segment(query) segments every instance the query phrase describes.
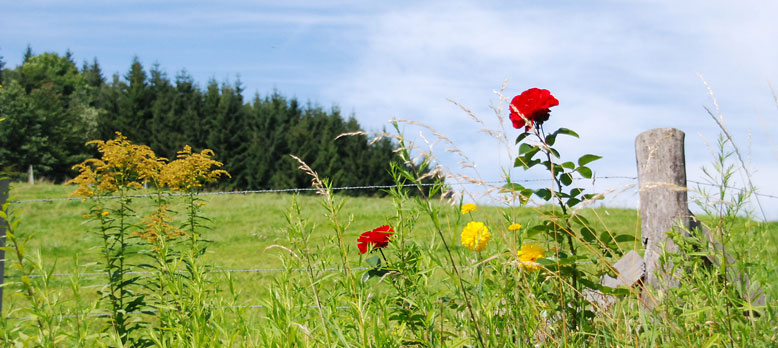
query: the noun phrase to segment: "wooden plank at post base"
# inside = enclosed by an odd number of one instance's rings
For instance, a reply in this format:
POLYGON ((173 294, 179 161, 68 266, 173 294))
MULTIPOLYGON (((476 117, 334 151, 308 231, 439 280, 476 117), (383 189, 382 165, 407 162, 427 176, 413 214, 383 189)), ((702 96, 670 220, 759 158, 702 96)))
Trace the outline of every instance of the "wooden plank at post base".
MULTIPOLYGON (((641 232, 642 241, 645 248, 644 258, 645 268, 645 285, 652 289, 674 287, 679 283, 672 273, 672 264, 665 265, 664 270, 659 267, 659 258, 664 248, 668 252, 677 252, 678 248, 665 234, 676 227, 688 232, 689 223, 684 146, 684 132, 673 128, 651 129, 638 135, 635 141, 640 200, 641 232)), ((649 309, 655 305, 654 299, 644 290, 643 295, 643 302, 649 309)))
MULTIPOLYGON (((631 250, 626 254, 617 262, 613 266, 617 278, 610 277, 609 275, 603 275, 601 279, 601 285, 612 288, 616 288, 620 286, 631 287, 644 277, 645 268, 642 257, 635 251, 631 250)), ((612 305, 617 299, 613 296, 597 291, 586 289, 583 294, 586 299, 595 304, 602 310, 606 309, 612 305)))
POLYGON ((631 250, 612 266, 616 272, 617 278, 613 278, 608 275, 603 275, 601 281, 601 285, 616 288, 619 286, 631 287, 643 277, 644 273, 644 264, 643 259, 635 250, 631 250))

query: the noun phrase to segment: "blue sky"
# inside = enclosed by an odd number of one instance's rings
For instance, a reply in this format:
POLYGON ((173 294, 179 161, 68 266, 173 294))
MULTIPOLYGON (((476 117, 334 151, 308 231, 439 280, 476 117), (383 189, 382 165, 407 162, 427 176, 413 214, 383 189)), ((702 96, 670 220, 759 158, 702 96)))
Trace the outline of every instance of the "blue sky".
MULTIPOLYGON (((17 66, 28 43, 35 52, 71 50, 78 61, 98 59, 106 74, 125 74, 134 55, 147 67, 156 62, 172 76, 183 68, 202 84, 211 78, 234 81, 239 75, 249 97, 256 92, 265 96, 273 90, 327 107, 337 105, 347 113, 354 113, 365 129, 377 131, 392 117, 425 122, 447 136, 475 163, 477 171, 459 166, 457 157, 446 151, 447 144, 434 145, 440 161, 454 173, 476 176, 486 181, 498 180, 512 156, 494 140, 478 130, 482 127, 446 99, 455 100, 472 110, 488 127, 500 129, 490 106, 500 102, 494 92, 509 78, 505 94, 509 98, 532 86, 549 89, 560 100, 547 127, 569 127, 581 133, 581 140, 561 142, 559 150, 572 156, 591 152, 606 157, 593 166, 598 176, 635 176, 634 139, 639 132, 656 127, 676 127, 686 132, 688 179, 702 180, 701 166, 713 159, 704 142, 713 142, 719 131, 702 106, 714 107, 698 74, 703 75, 714 91, 726 123, 747 159, 761 193, 778 195, 772 180, 778 169, 778 112, 768 83, 778 84, 777 1, 487 1, 370 2, 358 1, 307 2, 177 1, 4 1, 0 2, 0 53, 9 66, 17 66)), ((630 191, 609 197, 610 204, 636 207, 636 194, 630 191)), ((778 199, 762 198, 767 217, 778 220, 778 199)), ((604 179, 593 184, 596 190, 622 187, 630 182, 604 179)), ((513 178, 534 178, 541 175, 512 170, 513 178)), ((407 126, 408 134, 417 138, 420 128, 407 126)), ((509 139, 519 133, 507 128, 509 139)))

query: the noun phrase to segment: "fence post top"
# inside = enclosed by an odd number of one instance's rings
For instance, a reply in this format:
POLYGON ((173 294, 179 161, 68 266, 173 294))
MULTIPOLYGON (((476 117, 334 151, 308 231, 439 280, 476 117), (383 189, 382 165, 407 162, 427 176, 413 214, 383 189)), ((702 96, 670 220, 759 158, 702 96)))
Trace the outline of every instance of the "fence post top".
POLYGON ((670 135, 674 135, 683 136, 686 134, 679 129, 675 128, 654 128, 640 133, 636 138, 650 137, 670 135))

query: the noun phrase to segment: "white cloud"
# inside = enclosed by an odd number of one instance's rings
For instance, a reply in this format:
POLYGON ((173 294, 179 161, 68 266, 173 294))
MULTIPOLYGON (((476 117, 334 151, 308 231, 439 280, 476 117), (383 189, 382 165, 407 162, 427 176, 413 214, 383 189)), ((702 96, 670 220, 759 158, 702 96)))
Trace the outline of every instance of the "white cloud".
MULTIPOLYGON (((634 139, 641 131, 657 127, 677 127, 687 132, 687 154, 690 175, 699 175, 699 170, 690 167, 703 163, 708 153, 695 135, 698 131, 712 138, 719 131, 701 106, 709 103, 704 84, 695 76, 698 72, 716 81, 717 94, 725 97, 719 101, 737 139, 745 140, 746 123, 755 124, 753 106, 768 108, 771 102, 765 80, 775 76, 775 47, 765 44, 778 33, 778 27, 752 2, 745 6, 728 3, 698 3, 678 8, 676 2, 654 2, 630 5, 619 3, 601 4, 590 8, 557 6, 553 8, 537 3, 526 3, 518 7, 486 8, 475 2, 460 1, 449 5, 438 3, 414 5, 381 14, 365 29, 367 46, 350 69, 338 77, 324 95, 355 111, 369 128, 377 129, 384 120, 395 117, 415 119, 427 123, 453 139, 470 157, 475 158, 481 173, 494 179, 500 174, 491 140, 474 132, 479 128, 465 114, 446 102, 446 98, 455 99, 483 117, 490 117, 489 103, 497 101, 491 93, 507 77, 511 78, 507 94, 515 94, 528 87, 548 88, 561 100, 560 106, 553 109, 549 126, 564 126, 580 131, 582 140, 560 143, 562 152, 577 156, 590 151, 606 157, 595 166, 602 175, 634 175, 634 139)), ((767 158, 764 147, 751 148, 757 158, 767 158)), ((455 159, 442 156, 444 164, 456 168, 455 159)), ((759 176, 757 185, 770 185, 759 176)))
MULTIPOLYGON (((249 3, 230 0, 219 3, 176 1, 161 3, 154 1, 57 2, 33 0, 0 5, 0 12, 10 13, 0 25, 4 55, 11 66, 18 63, 25 43, 30 41, 35 49, 64 51, 68 47, 85 57, 97 56, 108 73, 125 72, 133 53, 150 62, 158 60, 171 71, 186 67, 200 83, 215 75, 219 78, 240 74, 247 87, 264 92, 281 85, 283 94, 297 94, 323 104, 334 102, 347 112, 353 110, 364 127, 379 131, 391 117, 424 121, 453 139, 475 161, 484 181, 500 177, 500 167, 510 166, 510 158, 487 136, 477 132, 481 127, 446 99, 452 99, 473 110, 491 129, 498 126, 489 105, 498 102, 492 91, 511 78, 506 93, 509 97, 531 87, 548 88, 562 103, 553 109, 549 127, 565 126, 580 132, 582 139, 559 141, 560 150, 570 157, 592 152, 605 157, 593 166, 599 175, 634 175, 634 139, 641 131, 658 127, 675 127, 685 131, 690 180, 700 177, 699 166, 711 158, 698 134, 712 141, 720 131, 701 107, 711 103, 697 73, 703 74, 715 91, 726 122, 739 146, 753 158, 756 185, 769 193, 778 161, 765 130, 778 137, 778 116, 767 82, 778 84, 778 46, 773 43, 778 31, 775 19, 778 3, 758 0, 732 1, 672 1, 668 0, 569 2, 481 2, 466 0, 422 2, 367 3, 356 1, 313 3, 306 1, 249 3), (759 124, 756 108, 766 124, 759 124)), ((439 151, 443 163, 457 170, 456 157, 439 151)), ((778 200, 763 199, 768 211, 778 211, 778 200)), ((594 186, 607 189, 607 179, 594 186)), ((519 133, 509 128, 510 138, 519 133)), ((514 170, 514 177, 527 175, 514 170)))

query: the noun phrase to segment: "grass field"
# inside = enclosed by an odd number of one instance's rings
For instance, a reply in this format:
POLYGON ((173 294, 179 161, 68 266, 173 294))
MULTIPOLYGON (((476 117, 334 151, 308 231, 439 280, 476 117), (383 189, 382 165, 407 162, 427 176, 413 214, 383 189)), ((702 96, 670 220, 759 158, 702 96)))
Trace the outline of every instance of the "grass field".
MULTIPOLYGON (((202 213, 210 219, 210 229, 202 235, 209 241, 205 260, 216 272, 208 277, 221 298, 233 297, 232 305, 245 306, 247 312, 241 318, 250 322, 249 327, 269 324, 278 325, 285 320, 269 309, 278 306, 277 300, 286 296, 278 291, 305 283, 303 276, 282 270, 290 259, 286 249, 271 246, 291 247, 287 214, 295 196, 302 209, 302 216, 312 224, 311 242, 319 252, 316 267, 341 269, 337 240, 326 214, 321 195, 309 194, 296 196, 292 194, 263 193, 259 194, 218 194, 201 196, 207 201, 202 213), (232 280, 235 291, 230 293, 228 277, 232 280)), ((93 226, 82 217, 87 211, 87 204, 79 200, 63 200, 75 187, 47 184, 13 184, 11 194, 12 210, 19 212, 21 221, 17 235, 32 235, 25 247, 33 253, 40 251, 43 266, 55 273, 101 272, 99 248, 101 241, 93 226), (75 256, 80 266, 75 268, 75 256)), ((360 277, 367 265, 357 249, 356 239, 363 232, 384 224, 395 225, 397 210, 391 198, 338 196, 345 203, 339 215, 346 226, 344 234, 350 264, 360 277)), ((509 220, 529 227, 539 222, 538 207, 513 208, 478 206, 477 216, 489 225, 494 235, 483 255, 505 255, 518 246, 514 236, 499 225, 507 226, 509 220)), ((758 258, 760 267, 751 275, 771 299, 778 298, 778 283, 774 266, 778 264, 775 241, 778 223, 766 223, 758 235, 733 231, 735 244, 750 245, 759 242, 762 252, 759 256, 739 254, 736 257, 758 258)), ((424 262, 431 271, 426 275, 429 295, 443 293, 452 286, 441 267, 445 267, 442 244, 428 219, 423 215, 416 218, 408 235, 432 256, 424 262)), ((471 280, 477 288, 482 270, 478 267, 466 267, 478 262, 473 253, 459 243, 459 235, 465 222, 457 207, 445 202, 438 202, 445 237, 452 249, 455 262, 462 267, 463 277, 471 280)), ((595 208, 581 212, 601 231, 639 236, 640 226, 638 211, 629 209, 595 208)), ((106 281, 102 275, 82 277, 79 301, 91 302, 98 298, 97 291, 106 281)), ((12 295, 19 288, 15 285, 5 288, 3 309, 22 305, 23 297, 12 295)), ((320 274, 321 291, 342 292, 341 285, 325 272, 320 274)), ((62 297, 69 299, 75 296, 67 291, 70 277, 60 275, 49 285, 53 289, 62 289, 62 297)), ((374 282, 361 285, 369 293, 381 296, 392 288, 374 282)), ((290 300, 306 302, 286 305, 290 308, 307 308, 308 312, 313 311, 311 298, 289 296, 290 300)), ((635 241, 619 244, 622 250, 642 250, 637 237, 635 241)), ((147 198, 136 198, 136 205, 152 207, 152 202, 147 198)), ((14 281, 15 271, 6 264, 5 272, 9 281, 14 281)), ((222 322, 230 323, 237 314, 228 314, 222 322)), ((662 334, 664 327, 640 337, 662 334)), ((705 290, 685 285, 683 289, 696 292, 705 290)), ((481 298, 479 303, 487 303, 489 298, 481 298)), ((705 333, 700 339, 708 339, 705 333)), ((263 346, 261 342, 251 346, 263 346)), ((688 343, 697 341, 690 338, 688 343)))
MULTIPOLYGON (((278 256, 279 249, 265 250, 270 245, 288 245, 286 233, 287 222, 285 217, 293 199, 293 194, 264 193, 260 194, 238 194, 204 195, 207 204, 203 209, 204 214, 212 220, 211 229, 203 236, 209 240, 207 260, 216 270, 276 269, 282 266, 278 256)), ((73 271, 73 257, 77 256, 81 265, 98 262, 100 239, 93 226, 87 224, 81 216, 87 212, 87 206, 79 200, 34 201, 33 200, 66 198, 74 190, 73 186, 46 184, 13 184, 11 200, 21 202, 11 205, 21 216, 20 232, 33 235, 27 246, 29 250, 40 250, 44 264, 54 268, 56 273, 69 273, 73 271)), ((343 238, 354 243, 347 244, 352 262, 358 267, 360 256, 356 246, 356 239, 363 232, 391 222, 395 212, 391 198, 340 196, 345 200, 342 215, 350 221, 343 238)), ((606 228, 615 234, 639 233, 639 217, 635 210, 598 208, 584 213, 594 221, 599 221, 599 228, 606 228)), ((297 196, 304 213, 314 225, 314 240, 320 243, 329 243, 335 252, 336 242, 321 204, 321 197, 313 194, 297 196)), ((453 226, 459 216, 456 206, 440 202, 443 220, 449 222, 448 241, 463 259, 470 253, 458 241, 460 231, 453 226)), ((264 291, 264 283, 274 275, 272 271, 262 272, 241 272, 235 273, 246 293, 261 295, 264 291)), ((435 240, 435 234, 428 219, 420 218, 412 233, 418 242, 438 248, 440 242, 435 240)), ((490 221, 499 222, 505 209, 497 207, 480 207, 479 211, 490 221)), ((524 225, 531 225, 537 217, 532 208, 522 208, 517 213, 517 221, 524 225)), ((638 245, 623 245, 624 248, 640 249, 638 245)), ((501 248, 499 243, 493 243, 490 248, 501 248)), ((99 272, 95 267, 87 272, 99 272)))

